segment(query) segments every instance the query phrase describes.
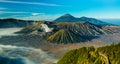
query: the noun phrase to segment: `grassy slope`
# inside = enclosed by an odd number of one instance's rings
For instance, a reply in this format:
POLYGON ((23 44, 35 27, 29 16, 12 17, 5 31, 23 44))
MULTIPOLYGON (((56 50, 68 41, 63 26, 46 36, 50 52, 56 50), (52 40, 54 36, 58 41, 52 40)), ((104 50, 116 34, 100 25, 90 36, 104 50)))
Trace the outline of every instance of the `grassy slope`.
POLYGON ((119 60, 120 56, 119 53, 120 55, 120 49, 119 51, 120 47, 120 43, 116 45, 113 44, 109 46, 102 47, 98 48, 90 47, 83 47, 78 49, 72 50, 68 52, 59 60, 57 64, 69 64, 67 63, 72 64, 108 64, 109 61, 111 64, 119 64, 120 62, 120 58, 119 60))

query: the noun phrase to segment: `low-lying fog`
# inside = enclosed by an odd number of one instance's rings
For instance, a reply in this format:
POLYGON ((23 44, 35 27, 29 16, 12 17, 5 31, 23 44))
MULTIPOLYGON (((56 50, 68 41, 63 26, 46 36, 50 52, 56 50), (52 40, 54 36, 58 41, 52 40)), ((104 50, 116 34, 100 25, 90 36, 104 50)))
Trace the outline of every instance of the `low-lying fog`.
MULTIPOLYGON (((43 51, 40 49, 31 48, 27 47, 22 47, 18 46, 20 47, 16 46, 8 45, 4 45, 0 44, 0 64, 2 63, 3 64, 53 64, 51 63, 56 62, 56 59, 53 58, 52 55, 48 54, 47 52, 43 51)), ((0 28, 0 38, 2 38, 2 36, 13 36, 18 35, 13 33, 19 31, 22 29, 22 28, 0 28)))
POLYGON ((12 36, 10 35, 14 36, 12 35, 18 35, 13 33, 19 31, 23 28, 0 28, 0 38, 3 36, 12 36))
POLYGON ((0 64, 52 64, 56 62, 55 58, 51 57, 53 56, 49 54, 48 53, 43 51, 40 49, 30 48, 26 47, 22 47, 7 45, 0 45, 0 64))

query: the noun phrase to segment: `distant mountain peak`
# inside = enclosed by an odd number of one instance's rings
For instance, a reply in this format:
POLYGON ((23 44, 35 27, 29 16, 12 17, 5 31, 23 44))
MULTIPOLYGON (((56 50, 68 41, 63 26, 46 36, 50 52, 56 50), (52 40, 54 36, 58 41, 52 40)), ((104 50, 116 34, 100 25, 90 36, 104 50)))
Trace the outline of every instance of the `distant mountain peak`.
POLYGON ((55 20, 53 21, 58 22, 64 22, 68 21, 69 22, 76 21, 76 18, 70 14, 65 14, 61 16, 55 20))
POLYGON ((113 25, 111 24, 106 22, 93 18, 85 17, 85 16, 78 18, 75 17, 70 14, 65 14, 61 16, 54 20, 54 22, 87 22, 97 25, 104 26, 109 25, 113 25))
POLYGON ((70 17, 70 16, 74 17, 70 14, 65 14, 62 16, 66 17, 70 17))
POLYGON ((65 14, 59 17, 60 18, 76 18, 70 14, 65 14))
POLYGON ((14 18, 7 18, 5 19, 1 19, 4 20, 18 20, 14 18))
POLYGON ((85 16, 81 16, 83 17, 79 17, 82 18, 89 18, 85 16))

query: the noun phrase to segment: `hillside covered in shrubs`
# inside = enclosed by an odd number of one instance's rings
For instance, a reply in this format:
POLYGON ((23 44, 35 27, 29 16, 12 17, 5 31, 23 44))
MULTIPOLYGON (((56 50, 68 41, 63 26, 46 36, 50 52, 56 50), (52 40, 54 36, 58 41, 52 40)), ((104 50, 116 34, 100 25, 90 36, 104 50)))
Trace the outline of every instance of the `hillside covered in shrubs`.
POLYGON ((97 48, 91 47, 84 47, 77 49, 72 50, 66 53, 57 63, 58 64, 119 64, 120 62, 120 43, 116 45, 114 44, 113 44, 106 46, 97 48))

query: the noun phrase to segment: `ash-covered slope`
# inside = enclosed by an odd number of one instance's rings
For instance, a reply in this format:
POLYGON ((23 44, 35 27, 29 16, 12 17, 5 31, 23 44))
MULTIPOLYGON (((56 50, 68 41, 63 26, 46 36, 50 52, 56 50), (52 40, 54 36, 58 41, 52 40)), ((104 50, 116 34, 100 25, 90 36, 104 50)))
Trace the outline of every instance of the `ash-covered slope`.
POLYGON ((83 41, 84 39, 79 36, 73 32, 69 30, 62 29, 58 31, 54 34, 50 36, 48 36, 50 37, 46 40, 54 43, 71 43, 83 41))
POLYGON ((78 34, 82 36, 94 36, 102 34, 104 34, 104 32, 100 26, 92 24, 88 22, 81 22, 77 23, 71 22, 58 22, 60 23, 56 23, 56 25, 57 27, 55 28, 60 29, 66 29, 71 31, 75 33, 76 34, 78 34))
POLYGON ((118 28, 119 27, 112 28, 109 26, 104 27, 97 25, 87 22, 40 22, 36 23, 25 28, 18 33, 31 34, 39 34, 44 38, 42 39, 46 40, 50 42, 59 43, 73 43, 86 41, 96 38, 100 35, 105 34, 111 34, 116 33, 120 31, 120 27, 118 28), (49 32, 41 31, 41 26, 42 24, 47 25, 50 30, 49 32), (113 29, 115 30, 112 30, 113 29))
POLYGON ((119 33, 120 31, 120 26, 106 26, 101 28, 107 33, 109 34, 113 33, 111 34, 115 33, 119 33))
POLYGON ((20 31, 16 33, 26 33, 24 34, 28 33, 27 34, 40 29, 41 24, 43 24, 42 20, 41 22, 38 22, 34 24, 31 24, 31 25, 24 28, 20 31))
POLYGON ((92 24, 88 22, 72 23, 74 22, 57 22, 59 23, 55 23, 56 27, 54 27, 56 31, 56 32, 52 34, 52 35, 48 37, 47 41, 53 42, 56 43, 73 43, 82 42, 90 40, 94 38, 97 38, 95 37, 102 34, 106 34, 107 33, 103 31, 105 30, 101 30, 103 29, 99 26, 92 24))

